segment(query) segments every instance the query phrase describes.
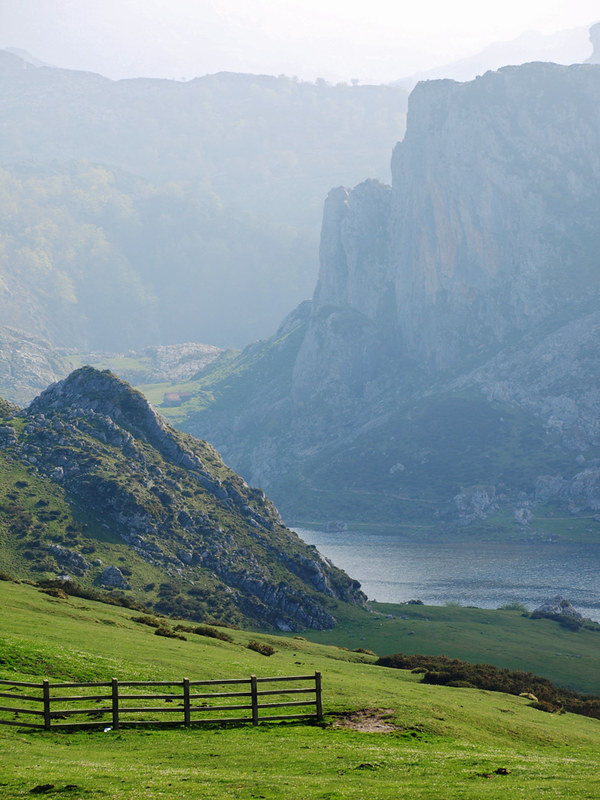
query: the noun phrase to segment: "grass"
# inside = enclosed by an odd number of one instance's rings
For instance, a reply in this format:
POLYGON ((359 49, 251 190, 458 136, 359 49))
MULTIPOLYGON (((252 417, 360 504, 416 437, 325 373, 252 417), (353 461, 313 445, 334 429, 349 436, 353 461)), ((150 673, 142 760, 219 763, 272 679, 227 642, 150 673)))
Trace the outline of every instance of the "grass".
POLYGON ((552 620, 523 617, 521 612, 447 606, 420 606, 405 604, 371 603, 375 612, 366 623, 362 617, 343 620, 331 631, 310 631, 305 634, 312 641, 329 643, 354 649, 363 647, 385 656, 396 652, 444 655, 477 663, 487 663, 516 670, 532 671, 570 689, 600 695, 600 675, 598 671, 598 660, 600 653, 600 629, 591 630, 583 628, 578 631, 567 630, 552 620))
POLYGON ((125 678, 204 678, 309 673, 319 668, 324 674, 325 725, 271 724, 190 729, 128 729, 118 732, 27 732, 0 726, 0 795, 7 800, 27 797, 36 785, 54 784, 48 796, 78 798, 155 799, 184 796, 193 800, 253 797, 319 799, 367 798, 508 799, 557 797, 596 798, 600 793, 600 722, 569 714, 548 714, 531 708, 525 698, 467 689, 421 685, 419 674, 373 666, 374 657, 296 638, 276 637, 241 631, 230 631, 233 643, 196 636, 183 641, 153 636, 153 628, 135 623, 127 610, 72 598, 67 601, 48 597, 31 586, 0 581, 0 601, 4 610, 0 647, 0 677, 34 680, 45 675, 54 680, 116 677, 125 678), (369 708, 386 709, 396 729, 387 734, 351 730, 333 725, 340 713, 369 708), (246 648, 252 639, 273 645, 277 652, 267 658, 246 648))

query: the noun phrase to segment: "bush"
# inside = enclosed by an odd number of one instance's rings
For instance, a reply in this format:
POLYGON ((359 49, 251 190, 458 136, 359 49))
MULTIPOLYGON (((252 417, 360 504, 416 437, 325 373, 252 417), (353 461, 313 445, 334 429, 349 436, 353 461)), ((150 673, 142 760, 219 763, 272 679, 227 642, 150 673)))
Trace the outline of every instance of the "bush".
POLYGON ((489 664, 474 664, 442 656, 394 654, 377 659, 377 665, 423 672, 422 683, 467 688, 476 688, 516 695, 536 696, 532 706, 540 710, 554 712, 562 710, 600 719, 600 698, 589 695, 583 695, 557 686, 547 679, 521 671, 510 671, 505 668, 501 669, 489 664))
POLYGON ((248 643, 247 648, 259 653, 265 656, 269 656, 273 655, 277 651, 272 646, 267 643, 262 643, 254 640, 248 643))
POLYGON ((147 615, 143 615, 136 617, 131 617, 131 620, 137 623, 146 625, 151 627, 156 628, 164 627, 164 623, 155 617, 147 615))
POLYGON ((65 591, 59 588, 49 588, 47 589, 40 589, 39 591, 53 597, 61 599, 68 599, 68 596, 65 591))
POLYGON ((68 595, 112 605, 116 605, 138 611, 149 613, 149 609, 131 598, 123 595, 113 595, 90 588, 84 587, 73 581, 65 581, 54 579, 45 579, 39 581, 37 585, 43 588, 57 588, 61 589, 68 595))
POLYGON ((220 631, 215 628, 206 625, 192 626, 182 625, 180 624, 175 626, 175 631, 183 631, 220 640, 231 643, 233 639, 229 634, 220 631))
POLYGON ((521 603, 516 601, 511 601, 500 606, 499 610, 508 611, 518 611, 522 613, 528 614, 527 608, 521 603))
POLYGON ((155 635, 182 640, 183 641, 187 641, 186 637, 166 627, 159 627, 154 631, 155 635))

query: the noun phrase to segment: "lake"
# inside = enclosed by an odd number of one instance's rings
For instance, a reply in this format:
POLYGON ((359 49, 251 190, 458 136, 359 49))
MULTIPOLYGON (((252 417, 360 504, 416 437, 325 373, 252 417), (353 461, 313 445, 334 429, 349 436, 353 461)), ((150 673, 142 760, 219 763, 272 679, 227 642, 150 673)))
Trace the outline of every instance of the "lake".
POLYGON ((531 610, 558 594, 567 599, 585 616, 600 622, 600 545, 587 544, 531 542, 450 542, 444 543, 418 542, 390 533, 370 533, 351 531, 326 531, 295 528, 297 534, 308 543, 316 546, 320 553, 360 582, 369 599, 382 602, 399 603, 414 599, 433 606, 450 603, 487 608, 496 608, 513 601, 521 603, 531 610))

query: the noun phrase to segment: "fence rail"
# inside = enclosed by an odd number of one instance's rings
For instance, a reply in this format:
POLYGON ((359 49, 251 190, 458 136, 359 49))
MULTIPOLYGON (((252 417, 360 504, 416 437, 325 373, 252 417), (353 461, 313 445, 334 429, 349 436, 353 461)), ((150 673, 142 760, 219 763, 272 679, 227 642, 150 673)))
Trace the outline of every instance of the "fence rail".
POLYGON ((22 705, 8 704, 0 705, 0 724, 48 730, 70 728, 108 727, 118 729, 125 726, 166 725, 182 724, 187 727, 200 724, 231 722, 250 722, 256 726, 259 722, 292 719, 323 719, 321 672, 310 675, 242 678, 217 680, 135 681, 120 681, 114 677, 110 682, 64 683, 51 683, 47 680, 37 683, 0 680, 0 699, 17 701, 22 705), (262 710, 307 708, 311 706, 315 709, 309 713, 261 714, 262 710), (63 692, 74 689, 107 690, 100 694, 63 692), (88 719, 83 722, 64 722, 70 717, 76 717, 87 714, 88 719), (275 682, 279 688, 259 690, 258 685, 275 682), (24 721, 22 715, 36 718, 43 717, 43 722, 24 721), (240 686, 240 691, 215 691, 224 687, 240 686), (158 720, 152 717, 158 714, 167 714, 168 718, 158 720), (310 695, 309 699, 289 699, 298 695, 310 695), (95 707, 79 707, 83 703, 97 703, 95 707), (234 712, 249 712, 244 716, 230 716, 234 712), (160 687, 172 690, 161 693, 155 690, 160 687), (274 702, 261 702, 262 698, 267 696, 274 702), (295 684, 311 682, 310 687, 295 684), (232 698, 239 702, 222 702, 232 698), (194 687, 202 687, 203 691, 197 692, 194 687), (35 694, 30 690, 38 690, 41 694, 35 694), (221 716, 211 716, 218 711, 221 716), (154 690, 145 693, 144 688, 154 690), (156 705, 156 701, 162 701, 162 705, 156 705))

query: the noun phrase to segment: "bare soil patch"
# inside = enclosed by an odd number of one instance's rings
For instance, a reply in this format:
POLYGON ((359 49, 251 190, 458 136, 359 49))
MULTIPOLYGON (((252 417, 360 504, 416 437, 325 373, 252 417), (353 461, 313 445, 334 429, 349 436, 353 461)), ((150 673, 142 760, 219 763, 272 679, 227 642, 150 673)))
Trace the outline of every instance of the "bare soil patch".
POLYGON ((334 723, 334 727, 347 728, 363 732, 372 732, 387 733, 400 729, 388 720, 394 713, 393 709, 368 708, 357 711, 342 713, 334 723))

